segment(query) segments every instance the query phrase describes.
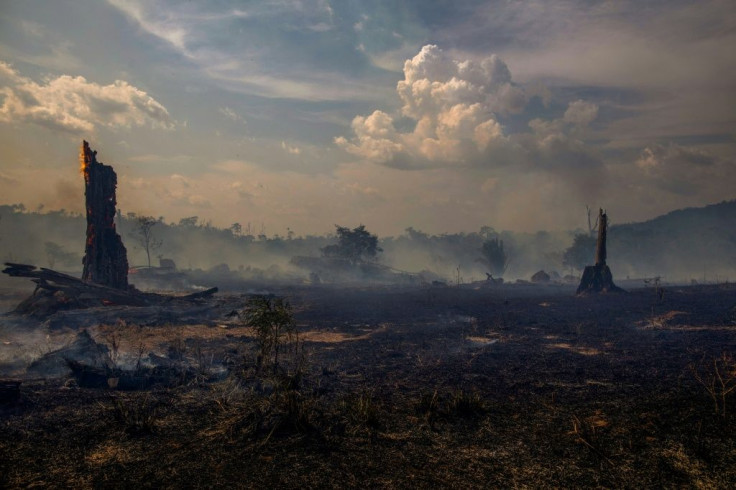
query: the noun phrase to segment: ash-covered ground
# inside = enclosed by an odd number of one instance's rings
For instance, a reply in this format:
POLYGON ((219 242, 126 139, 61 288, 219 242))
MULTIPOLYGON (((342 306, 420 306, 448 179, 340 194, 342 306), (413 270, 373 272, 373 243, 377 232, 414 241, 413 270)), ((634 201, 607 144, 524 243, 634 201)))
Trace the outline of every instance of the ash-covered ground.
MULTIPOLYGON (((62 313, 44 320, 7 315, 0 318, 0 376, 22 380, 20 399, 0 405, 0 484, 4 487, 48 486, 281 487, 674 487, 732 488, 736 483, 736 393, 726 393, 736 382, 736 286, 724 285, 632 289, 627 293, 574 298, 571 286, 507 285, 503 286, 287 287, 265 291, 288 300, 295 319, 295 336, 281 338, 279 367, 262 367, 257 333, 242 321, 248 294, 221 294, 184 312, 153 308, 108 307, 62 313)), ((5 290, 0 305, 7 312, 28 293, 5 290)))

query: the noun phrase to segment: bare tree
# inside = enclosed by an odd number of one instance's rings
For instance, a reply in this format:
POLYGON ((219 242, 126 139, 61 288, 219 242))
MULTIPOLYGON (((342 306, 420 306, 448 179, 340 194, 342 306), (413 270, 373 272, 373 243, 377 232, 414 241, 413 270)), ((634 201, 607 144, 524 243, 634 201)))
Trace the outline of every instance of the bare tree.
POLYGON ((148 266, 151 267, 151 252, 156 250, 161 247, 162 244, 161 240, 156 239, 152 229, 159 221, 151 216, 136 216, 135 226, 136 238, 141 247, 146 251, 148 266))

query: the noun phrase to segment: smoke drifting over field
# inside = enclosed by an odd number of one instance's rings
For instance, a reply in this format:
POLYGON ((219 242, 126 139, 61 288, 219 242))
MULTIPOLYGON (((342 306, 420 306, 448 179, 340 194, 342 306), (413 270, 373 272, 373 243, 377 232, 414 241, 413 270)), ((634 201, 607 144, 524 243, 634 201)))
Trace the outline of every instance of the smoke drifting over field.
MULTIPOLYGON (((731 232, 736 218, 736 202, 728 202, 703 208, 677 211, 645 223, 616 225, 615 210, 609 210, 614 222, 609 233, 609 264, 618 278, 660 276, 670 281, 708 280, 723 281, 736 276, 736 264, 731 253, 736 239, 731 232)), ((219 229, 193 219, 169 225, 163 219, 153 226, 153 233, 161 245, 151 250, 152 265, 159 266, 159 258, 173 259, 179 270, 197 271, 201 283, 171 284, 180 287, 199 285, 203 282, 225 283, 229 280, 242 279, 259 282, 300 283, 309 281, 309 271, 292 264, 293 257, 320 257, 322 248, 336 242, 335 236, 282 236, 251 233, 249 228, 219 229)), ((432 235, 410 228, 399 236, 379 238, 379 245, 384 251, 378 255, 378 263, 401 272, 417 273, 427 271, 451 283, 484 280, 489 269, 481 262, 483 242, 492 239, 502 240, 509 258, 504 280, 527 279, 538 270, 578 276, 579 272, 563 265, 563 254, 572 243, 576 231, 540 231, 536 233, 517 233, 484 228, 476 232, 432 235)), ((74 273, 80 272, 85 222, 81 216, 60 212, 41 213, 27 212, 20 207, 2 206, 0 210, 0 257, 5 261, 28 263, 74 273)), ((127 247, 131 266, 147 266, 146 254, 137 234, 135 216, 117 217, 117 227, 127 247)), ((2 277, 3 284, 10 284, 8 278, 2 277)), ((137 282, 134 273, 130 282, 137 282)))

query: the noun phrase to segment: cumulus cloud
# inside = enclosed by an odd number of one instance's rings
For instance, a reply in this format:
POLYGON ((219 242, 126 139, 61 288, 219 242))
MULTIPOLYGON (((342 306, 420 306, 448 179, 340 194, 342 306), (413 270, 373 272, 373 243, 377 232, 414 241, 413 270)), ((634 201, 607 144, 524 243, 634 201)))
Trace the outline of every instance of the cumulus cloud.
POLYGON ((498 120, 498 115, 521 112, 526 102, 526 96, 521 88, 512 84, 510 71, 501 59, 493 55, 479 62, 472 60, 454 60, 435 45, 425 45, 418 54, 404 63, 404 80, 399 81, 396 90, 403 104, 401 113, 416 123, 412 132, 401 132, 396 129, 394 117, 378 109, 366 117, 357 115, 352 122, 354 137, 349 140, 343 137, 336 138, 337 145, 352 153, 368 160, 399 167, 410 167, 469 163, 493 143, 504 139, 503 129, 498 120))
MULTIPOLYGON (((527 132, 506 133, 502 121, 514 115, 529 118, 530 114, 523 114, 529 96, 522 87, 513 83, 511 72, 502 59, 493 54, 479 61, 453 59, 435 45, 427 45, 415 56, 404 63, 404 79, 397 83, 397 93, 401 101, 402 121, 378 109, 368 116, 356 116, 352 122, 353 136, 349 139, 342 137, 335 138, 336 145, 365 160, 398 168, 420 168, 464 165, 495 168, 512 166, 520 170, 537 170, 553 172, 581 188, 590 188, 602 170, 602 162, 581 139, 588 125, 598 117, 597 104, 581 100, 572 101, 559 119, 546 120, 537 118, 529 121, 527 132), (411 130, 398 130, 407 118, 415 124, 411 130)), ((531 92, 540 93, 539 86, 531 92)))
POLYGON ((126 127, 147 125, 154 128, 173 128, 173 121, 165 107, 145 92, 122 80, 118 80, 108 85, 101 85, 87 80, 80 76, 61 75, 55 78, 49 78, 40 83, 23 76, 10 65, 0 61, 0 94, 2 101, 0 108, 0 122, 27 122, 75 133, 89 132, 100 126, 115 127, 126 127))
POLYGON ((595 104, 581 100, 577 100, 570 103, 563 117, 563 121, 573 124, 584 126, 588 125, 596 119, 598 115, 598 106, 595 104))

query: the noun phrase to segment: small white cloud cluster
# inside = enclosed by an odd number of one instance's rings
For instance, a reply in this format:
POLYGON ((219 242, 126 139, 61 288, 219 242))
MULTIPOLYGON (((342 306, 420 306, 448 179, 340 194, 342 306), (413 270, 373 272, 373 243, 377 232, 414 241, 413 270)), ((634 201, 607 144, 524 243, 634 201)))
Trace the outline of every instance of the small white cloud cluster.
POLYGON ((581 100, 577 100, 570 103, 563 117, 563 120, 568 123, 582 126, 586 126, 595 120, 598 115, 598 106, 595 104, 581 100))
POLYGON ((661 171, 665 172, 682 171, 693 168, 712 166, 715 162, 715 158, 708 152, 702 149, 685 147, 674 144, 664 145, 656 144, 645 147, 635 164, 641 169, 648 173, 661 171))
POLYGON ((245 119, 233 109, 227 106, 223 107, 220 107, 218 110, 219 113, 224 116, 232 122, 246 124, 245 119))
POLYGON ((52 128, 76 133, 93 131, 97 126, 124 127, 147 125, 158 128, 173 128, 173 122, 166 108, 146 93, 125 81, 117 80, 109 85, 101 85, 88 81, 84 77, 64 75, 46 80, 40 84, 20 74, 8 64, 0 61, 0 95, 2 99, 0 109, 0 122, 28 122, 52 128))
POLYGON ((693 195, 700 189, 722 182, 729 182, 733 180, 730 176, 733 172, 733 161, 718 157, 706 149, 695 147, 682 146, 674 143, 670 143, 666 145, 653 144, 644 148, 635 163, 641 173, 642 181, 665 190, 675 195, 693 195))
POLYGON ((435 45, 427 45, 415 56, 404 64, 404 80, 397 83, 397 91, 403 103, 402 114, 416 122, 412 132, 398 132, 393 117, 379 110, 366 117, 358 116, 353 119, 352 126, 355 136, 349 140, 341 136, 335 140, 339 146, 356 155, 375 162, 402 167, 460 163, 466 163, 484 151, 495 141, 504 140, 504 134, 495 114, 519 113, 526 103, 526 97, 522 89, 512 84, 511 75, 505 63, 495 55, 478 62, 471 60, 455 61, 435 45))

